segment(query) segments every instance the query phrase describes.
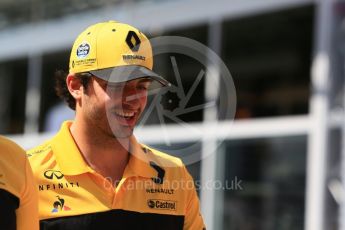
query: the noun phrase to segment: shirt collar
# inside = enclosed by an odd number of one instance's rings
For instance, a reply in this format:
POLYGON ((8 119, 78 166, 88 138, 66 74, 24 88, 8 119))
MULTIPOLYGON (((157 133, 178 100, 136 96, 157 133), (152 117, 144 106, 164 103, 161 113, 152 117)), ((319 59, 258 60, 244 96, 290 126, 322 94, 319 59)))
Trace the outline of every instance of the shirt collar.
POLYGON ((57 161, 62 171, 66 175, 76 175, 93 171, 84 160, 75 142, 73 137, 70 132, 70 126, 72 125, 72 121, 65 121, 62 125, 59 131, 52 141, 52 148, 57 161))
MULTIPOLYGON (((85 173, 94 171, 85 161, 75 142, 73 137, 70 132, 70 126, 72 125, 72 121, 65 121, 62 125, 59 131, 52 141, 52 148, 55 155, 60 168, 65 175, 77 175, 85 173)), ((153 161, 154 156, 152 152, 148 147, 137 142, 136 138, 132 135, 130 139, 130 151, 129 161, 125 169, 123 177, 138 176, 148 178, 152 178, 157 174, 155 170, 150 166, 150 162, 153 161)))

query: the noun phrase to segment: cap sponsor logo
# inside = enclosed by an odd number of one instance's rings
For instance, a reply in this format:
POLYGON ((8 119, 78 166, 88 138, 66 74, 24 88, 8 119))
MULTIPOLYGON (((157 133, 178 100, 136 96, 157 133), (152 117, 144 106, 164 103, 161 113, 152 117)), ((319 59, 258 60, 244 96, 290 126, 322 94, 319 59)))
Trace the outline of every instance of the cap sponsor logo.
POLYGON ((123 59, 123 60, 127 61, 132 60, 138 60, 145 61, 145 59, 146 57, 141 55, 137 55, 125 54, 127 55, 122 55, 123 59))
POLYGON ((141 63, 145 62, 146 57, 141 55, 137 55, 125 54, 126 55, 122 55, 122 58, 125 63, 130 64, 134 64, 141 65, 141 63))
POLYGON ((87 57, 90 51, 90 46, 87 42, 83 42, 82 45, 81 43, 77 49, 77 53, 76 54, 78 58, 83 58, 87 57))
POLYGON ((177 203, 176 201, 164 200, 154 199, 150 199, 146 201, 149 208, 153 209, 166 210, 171 210, 175 211, 176 209, 177 203))
POLYGON ((75 64, 73 65, 78 66, 82 65, 86 66, 90 66, 92 65, 96 62, 96 58, 90 58, 88 59, 75 60, 77 61, 73 63, 75 64))
POLYGON ((141 41, 140 40, 137 34, 133 31, 129 31, 126 38, 126 42, 128 46, 133 52, 137 52, 139 49, 141 41))

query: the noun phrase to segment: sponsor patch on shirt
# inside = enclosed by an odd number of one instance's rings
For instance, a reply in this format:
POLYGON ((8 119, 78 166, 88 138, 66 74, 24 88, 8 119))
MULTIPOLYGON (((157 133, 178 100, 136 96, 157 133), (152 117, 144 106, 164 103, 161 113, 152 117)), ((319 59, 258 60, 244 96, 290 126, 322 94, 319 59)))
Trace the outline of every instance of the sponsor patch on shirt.
POLYGON ((166 210, 170 210, 175 211, 176 209, 177 203, 176 201, 166 200, 154 199, 150 199, 146 201, 149 208, 153 209, 166 210))

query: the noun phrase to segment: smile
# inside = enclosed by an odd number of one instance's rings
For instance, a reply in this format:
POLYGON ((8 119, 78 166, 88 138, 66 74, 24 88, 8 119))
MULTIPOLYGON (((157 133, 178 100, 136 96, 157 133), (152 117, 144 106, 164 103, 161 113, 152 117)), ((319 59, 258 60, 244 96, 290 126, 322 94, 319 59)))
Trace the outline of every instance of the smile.
POLYGON ((130 119, 134 117, 136 113, 134 112, 127 112, 119 111, 115 111, 115 114, 118 116, 122 117, 126 119, 130 119))

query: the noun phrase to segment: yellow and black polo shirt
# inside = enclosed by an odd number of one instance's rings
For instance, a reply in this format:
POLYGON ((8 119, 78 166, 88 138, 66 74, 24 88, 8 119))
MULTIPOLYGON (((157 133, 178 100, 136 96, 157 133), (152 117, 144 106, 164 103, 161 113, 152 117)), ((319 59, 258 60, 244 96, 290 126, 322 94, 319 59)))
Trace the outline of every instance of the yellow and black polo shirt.
POLYGON ((71 122, 65 122, 55 137, 43 144, 29 151, 28 155, 36 180, 39 192, 39 212, 41 229, 87 230, 92 229, 175 229, 183 229, 200 230, 204 229, 204 223, 199 211, 199 201, 194 186, 193 180, 180 159, 173 157, 137 143, 134 136, 131 141, 131 154, 122 179, 116 186, 110 181, 93 170, 84 160, 69 130, 71 122))
POLYGON ((14 143, 3 137, 0 137, 0 229, 13 230, 38 230, 39 226, 38 221, 38 208, 37 191, 35 186, 31 169, 25 154, 24 150, 14 143))

